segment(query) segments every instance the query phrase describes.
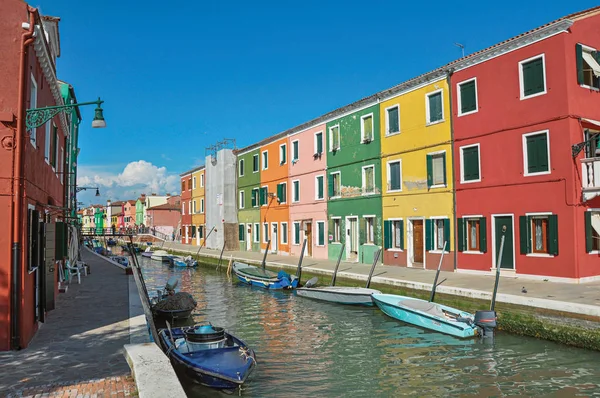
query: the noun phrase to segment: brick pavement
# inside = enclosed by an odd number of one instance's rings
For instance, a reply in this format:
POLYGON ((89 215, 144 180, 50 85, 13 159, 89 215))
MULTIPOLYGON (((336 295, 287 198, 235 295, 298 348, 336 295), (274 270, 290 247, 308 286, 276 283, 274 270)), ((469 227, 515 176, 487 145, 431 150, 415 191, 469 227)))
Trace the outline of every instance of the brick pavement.
POLYGON ((102 395, 131 392, 136 390, 124 381, 131 371, 125 359, 123 345, 129 343, 129 281, 125 271, 84 250, 82 254, 83 258, 91 267, 92 273, 82 278, 80 285, 75 281, 70 284, 67 292, 57 295, 56 309, 47 313, 46 319, 27 348, 17 351, 0 352, 0 396, 22 396, 25 390, 30 395, 42 394, 51 390, 56 397, 61 390, 64 397, 67 390, 80 391, 73 396, 81 396, 81 390, 93 385, 97 387, 96 396, 101 396, 99 390, 103 389, 102 395), (110 378, 119 377, 118 383, 110 378))
POLYGON ((137 391, 134 379, 130 376, 123 376, 94 380, 90 380, 77 383, 58 383, 28 388, 8 396, 11 397, 36 398, 39 397, 82 398, 124 397, 131 396, 137 396, 137 391))

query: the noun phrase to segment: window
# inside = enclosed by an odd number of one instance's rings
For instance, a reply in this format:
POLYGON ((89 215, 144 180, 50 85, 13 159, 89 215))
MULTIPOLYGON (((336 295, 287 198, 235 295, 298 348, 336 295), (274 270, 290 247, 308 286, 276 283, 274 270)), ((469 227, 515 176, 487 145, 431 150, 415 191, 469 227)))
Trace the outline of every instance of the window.
POLYGON ((402 161, 399 160, 395 161, 389 161, 387 164, 387 191, 390 192, 397 191, 401 191, 402 189, 401 163, 402 161))
MULTIPOLYGON (((29 108, 32 109, 37 108, 37 83, 33 74, 31 74, 31 78, 30 97, 30 104, 29 108)), ((35 142, 36 144, 36 128, 32 128, 30 132, 30 141, 34 148, 36 147, 35 142)))
POLYGON ((258 207, 259 201, 259 188, 253 188, 251 192, 251 201, 252 207, 258 207))
POLYGON ((268 188, 266 187, 261 187, 259 190, 259 204, 260 206, 264 206, 267 205, 268 199, 267 201, 268 188))
POLYGON ((196 189, 196 178, 194 175, 193 180, 192 188, 195 189, 196 189))
POLYGON ((392 135, 400 132, 399 106, 400 105, 395 105, 386 109, 386 128, 385 135, 392 135))
POLYGON ((39 223, 40 213, 31 205, 29 205, 28 212, 28 228, 27 232, 28 240, 28 271, 32 271, 37 268, 44 257, 43 256, 44 245, 40 241, 39 223))
POLYGON ((476 182, 481 181, 480 172, 479 143, 471 146, 461 147, 460 151, 461 183, 470 182, 476 182))
POLYGON ((296 180, 292 182, 292 192, 293 196, 292 201, 294 203, 299 202, 300 196, 300 184, 299 180, 296 180))
POLYGON ((442 153, 428 154, 426 158, 427 162, 427 178, 428 188, 446 186, 446 165, 445 152, 442 153))
POLYGON ((545 57, 543 55, 524 60, 519 62, 520 97, 522 99, 529 98, 544 94, 546 93, 545 78, 545 57))
POLYGON ((299 141, 297 140, 292 142, 292 163, 294 163, 298 161, 299 157, 299 141))
POLYGON ((239 192, 239 209, 244 209, 245 207, 245 200, 244 191, 242 190, 240 191, 239 192))
POLYGON ((244 159, 240 159, 239 164, 239 176, 242 177, 244 176, 245 168, 245 164, 244 159))
POLYGON ((374 131, 373 122, 373 114, 369 114, 361 117, 361 143, 368 143, 373 141, 373 129, 374 131))
POLYGON ((267 243, 267 242, 269 239, 269 224, 267 223, 263 223, 263 243, 267 243))
POLYGON ((47 123, 46 121, 45 132, 45 159, 48 164, 50 160, 51 140, 52 123, 53 122, 49 121, 47 123))
POLYGON ((330 127, 329 131, 330 137, 330 149, 331 151, 335 151, 340 149, 340 134, 339 125, 334 126, 330 127))
POLYGON ((318 221, 316 222, 317 230, 317 246, 325 246, 325 225, 324 221, 318 221))
POLYGON ((53 126, 51 150, 51 154, 50 163, 54 170, 56 168, 58 153, 58 130, 56 126, 53 126))
POLYGON ((253 173, 255 173, 259 171, 259 156, 260 155, 256 154, 254 155, 253 156, 253 173))
POLYGON ((182 215, 185 215, 185 202, 182 202, 182 215))
POLYGON ((287 201, 287 183, 281 183, 277 185, 277 197, 279 201, 279 203, 286 203, 287 201))
POLYGON ((368 244, 373 244, 374 242, 374 217, 369 216, 364 218, 365 228, 365 243, 368 244))
POLYGON ((450 220, 446 218, 436 218, 434 219, 425 220, 426 245, 426 250, 441 251, 446 244, 446 252, 450 251, 450 220))
POLYGON ((183 179, 181 182, 181 191, 183 192, 185 189, 185 182, 183 179))
POLYGON ((286 164, 287 160, 287 148, 286 144, 282 144, 281 146, 280 144, 280 155, 279 159, 280 161, 280 165, 286 164))
POLYGON ((581 44, 576 44, 576 60, 578 84, 579 84, 588 88, 600 89, 600 52, 596 51, 596 50, 586 46, 582 46, 581 44))
POLYGON ((330 198, 337 197, 341 197, 341 174, 340 172, 330 173, 329 186, 329 196, 330 198))
POLYGON ((262 151, 262 157, 263 155, 262 161, 263 159, 263 164, 262 168, 263 170, 267 170, 268 168, 268 151, 264 151, 263 153, 262 151))
POLYGON ((188 214, 190 214, 191 216, 192 212, 192 201, 189 201, 188 204, 188 214))
POLYGON ((204 174, 201 174, 200 179, 200 187, 204 187, 204 174))
POLYGON ((535 213, 524 216, 520 216, 520 226, 521 254, 533 254, 558 255, 558 227, 557 216, 547 213, 535 213))
POLYGON ((437 91, 433 92, 426 95, 426 124, 432 124, 443 121, 444 117, 443 106, 443 102, 442 89, 437 91))
POLYGON ((364 166, 362 169, 362 182, 363 194, 370 194, 375 193, 375 177, 374 172, 375 168, 371 165, 372 166, 364 166))
POLYGON ((384 249, 393 249, 402 250, 404 241, 403 230, 403 220, 384 220, 384 249))
POLYGON ((320 175, 315 177, 316 185, 315 194, 316 192, 316 200, 320 200, 324 199, 324 176, 320 175))
POLYGON ((255 243, 259 243, 260 241, 260 228, 258 223, 255 223, 254 226, 254 231, 253 242, 255 243))
POLYGON ((282 222, 281 225, 281 244, 287 244, 288 242, 288 223, 286 222, 282 222))
POLYGON ((323 151, 323 133, 321 132, 319 132, 315 134, 315 154, 320 155, 323 151))
POLYGON ((245 231, 245 225, 243 224, 239 224, 239 241, 242 242, 244 241, 245 231))
POLYGON ((203 215, 204 211, 204 199, 201 199, 200 204, 200 211, 203 215))
POLYGON ((191 238, 196 238, 196 227, 197 226, 193 225, 191 227, 191 238))
POLYGON ((300 243, 300 222, 294 222, 293 225, 293 244, 295 245, 299 245, 300 243))
POLYGON ((197 203, 195 199, 193 202, 193 213, 196 214, 197 212, 197 203))
POLYGON ((199 225, 198 228, 198 237, 202 239, 203 237, 204 239, 204 227, 203 225, 199 225))
POLYGON ((457 219, 458 238, 458 251, 477 252, 481 252, 483 253, 487 251, 486 224, 486 218, 478 216, 469 216, 457 219))
POLYGON ((585 217, 585 227, 586 249, 586 253, 596 253, 600 252, 600 211, 587 211, 584 213, 585 217))
POLYGON ((474 78, 457 84, 458 90, 457 89, 458 105, 458 116, 466 115, 477 112, 477 95, 476 78, 474 78))
POLYGON ((523 135, 524 176, 546 174, 550 174, 549 142, 549 131, 533 133, 523 135))
POLYGON ((336 219, 332 219, 333 223, 333 242, 340 243, 341 241, 341 219, 339 218, 334 218, 336 219))

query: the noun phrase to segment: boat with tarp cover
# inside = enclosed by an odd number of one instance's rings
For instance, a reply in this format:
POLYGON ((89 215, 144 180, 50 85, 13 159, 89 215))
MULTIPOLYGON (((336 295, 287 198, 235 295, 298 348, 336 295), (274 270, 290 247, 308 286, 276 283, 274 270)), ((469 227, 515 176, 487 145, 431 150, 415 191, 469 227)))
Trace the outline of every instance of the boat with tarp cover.
POLYGON ((298 286, 299 280, 297 276, 289 274, 282 270, 275 272, 267 269, 254 266, 239 262, 233 262, 232 268, 239 281, 249 285, 271 290, 284 289, 294 289, 298 286))

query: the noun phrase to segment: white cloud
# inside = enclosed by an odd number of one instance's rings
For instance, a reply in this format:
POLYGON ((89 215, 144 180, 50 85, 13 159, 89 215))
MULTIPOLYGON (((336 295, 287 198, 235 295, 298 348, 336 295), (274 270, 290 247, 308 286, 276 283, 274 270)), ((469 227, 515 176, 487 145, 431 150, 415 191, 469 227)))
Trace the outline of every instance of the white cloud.
POLYGON ((80 166, 78 172, 78 178, 77 182, 78 186, 98 186, 104 199, 120 200, 133 199, 143 193, 149 194, 153 193, 160 194, 170 193, 175 194, 180 180, 179 176, 174 174, 170 174, 165 167, 159 167, 151 163, 144 160, 139 160, 127 164, 120 173, 112 173, 102 168, 96 167, 92 167, 80 166))

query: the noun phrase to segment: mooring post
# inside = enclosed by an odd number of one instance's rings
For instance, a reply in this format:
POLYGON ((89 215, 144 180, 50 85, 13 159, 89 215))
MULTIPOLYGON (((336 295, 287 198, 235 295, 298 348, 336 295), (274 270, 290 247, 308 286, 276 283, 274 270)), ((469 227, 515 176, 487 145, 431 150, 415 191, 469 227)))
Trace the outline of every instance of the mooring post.
POLYGON ((329 286, 334 286, 336 281, 337 272, 343 255, 345 247, 345 243, 343 243, 341 247, 340 252, 332 278, 331 285, 329 286))
POLYGON ((267 243, 267 245, 264 254, 261 266, 262 266, 262 269, 265 269, 266 261, 266 259, 270 245, 271 240, 269 239, 267 243))
POLYGON ((494 311, 495 307, 497 291, 499 282, 500 271, 502 258, 503 254, 503 249, 505 238, 506 226, 503 226, 502 236, 501 239, 500 250, 496 264, 496 275, 495 282, 490 309, 490 311, 494 311))
POLYGON ((307 242, 307 239, 305 238, 303 243, 302 248, 300 255, 298 264, 297 269, 296 275, 300 283, 302 271, 302 263, 307 242))
POLYGON ((226 242, 225 240, 224 243, 224 244, 221 251, 217 267, 217 271, 220 268, 223 254, 225 248, 226 242))
POLYGON ((375 255, 374 258, 373 264, 367 279, 366 288, 369 288, 374 270, 381 254, 382 250, 383 249, 379 249, 375 255))

